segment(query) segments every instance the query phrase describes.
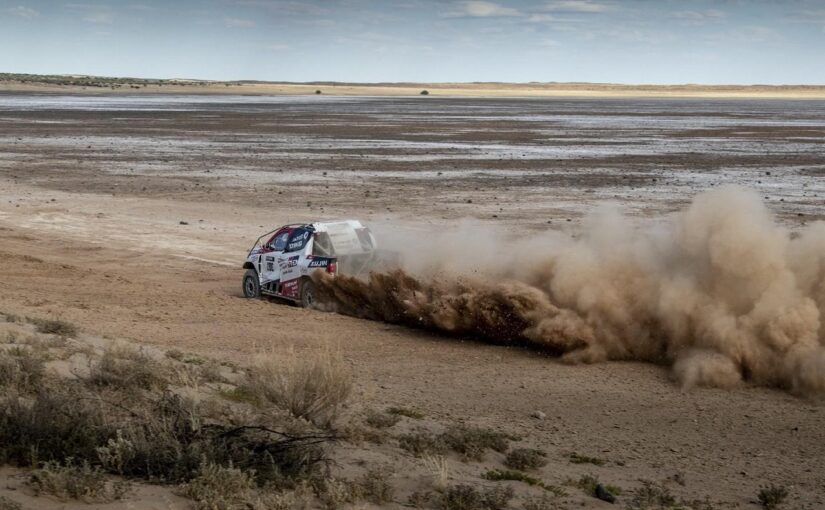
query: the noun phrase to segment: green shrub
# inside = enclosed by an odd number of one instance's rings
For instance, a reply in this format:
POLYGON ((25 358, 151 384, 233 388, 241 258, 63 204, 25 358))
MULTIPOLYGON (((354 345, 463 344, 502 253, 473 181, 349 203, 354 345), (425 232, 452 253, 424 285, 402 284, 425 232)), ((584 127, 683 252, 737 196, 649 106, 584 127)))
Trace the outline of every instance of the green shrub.
POLYGON ((424 418, 424 414, 419 411, 413 409, 400 407, 390 407, 387 411, 389 414, 401 416, 413 419, 420 419, 424 418))
POLYGON ((572 463, 577 464, 592 464, 597 466, 601 466, 605 464, 605 461, 602 459, 581 455, 577 453, 573 452, 568 455, 568 457, 572 463))

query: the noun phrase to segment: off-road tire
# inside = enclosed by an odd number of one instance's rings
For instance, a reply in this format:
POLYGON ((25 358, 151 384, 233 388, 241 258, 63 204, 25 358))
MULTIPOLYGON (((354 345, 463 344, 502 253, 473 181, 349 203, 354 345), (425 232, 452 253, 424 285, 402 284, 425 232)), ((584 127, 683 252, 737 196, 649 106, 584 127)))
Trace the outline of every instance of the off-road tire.
POLYGON ((315 301, 315 297, 316 295, 314 282, 310 278, 306 277, 301 281, 301 287, 300 300, 299 305, 303 308, 313 308, 315 301))
POLYGON ((257 272, 253 269, 248 269, 243 278, 242 290, 245 298, 261 298, 261 292, 259 280, 257 272))

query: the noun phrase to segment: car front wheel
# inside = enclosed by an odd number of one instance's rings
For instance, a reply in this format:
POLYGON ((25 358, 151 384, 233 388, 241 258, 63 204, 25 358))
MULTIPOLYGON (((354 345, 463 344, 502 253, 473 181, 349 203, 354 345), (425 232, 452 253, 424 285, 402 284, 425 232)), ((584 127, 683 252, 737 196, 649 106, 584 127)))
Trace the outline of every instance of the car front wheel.
POLYGON ((261 296, 259 279, 256 271, 252 269, 248 269, 245 274, 243 280, 243 293, 245 298, 260 298, 261 296))

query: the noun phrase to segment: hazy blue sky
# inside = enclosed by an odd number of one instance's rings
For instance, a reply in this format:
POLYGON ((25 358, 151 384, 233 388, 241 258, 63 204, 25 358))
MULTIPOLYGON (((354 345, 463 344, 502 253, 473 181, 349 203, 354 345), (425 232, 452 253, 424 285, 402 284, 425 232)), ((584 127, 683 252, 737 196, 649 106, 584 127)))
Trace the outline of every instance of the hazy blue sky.
POLYGON ((0 0, 0 71, 14 72, 223 79, 378 81, 578 81, 641 83, 788 83, 825 84, 825 0, 544 0, 540 1, 322 0, 136 0, 73 2, 42 0, 0 0))

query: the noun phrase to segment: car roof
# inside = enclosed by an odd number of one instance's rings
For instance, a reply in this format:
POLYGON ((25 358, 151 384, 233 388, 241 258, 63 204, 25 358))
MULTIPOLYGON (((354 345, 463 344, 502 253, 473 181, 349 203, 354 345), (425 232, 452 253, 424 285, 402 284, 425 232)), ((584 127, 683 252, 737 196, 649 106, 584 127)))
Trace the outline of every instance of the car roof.
POLYGON ((359 220, 348 219, 344 220, 339 220, 315 222, 310 225, 318 232, 324 232, 332 230, 351 229, 359 229, 364 228, 363 224, 359 220))

